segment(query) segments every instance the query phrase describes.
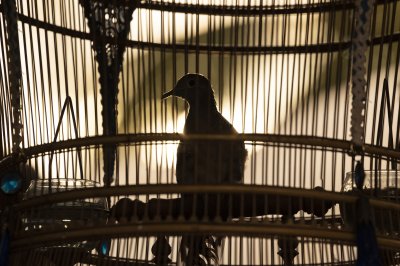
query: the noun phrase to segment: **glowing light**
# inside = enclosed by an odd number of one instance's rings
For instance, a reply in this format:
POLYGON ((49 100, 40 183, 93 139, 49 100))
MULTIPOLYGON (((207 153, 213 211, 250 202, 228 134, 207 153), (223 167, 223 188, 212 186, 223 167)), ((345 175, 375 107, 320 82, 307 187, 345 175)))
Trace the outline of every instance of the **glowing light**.
POLYGON ((104 256, 108 255, 110 247, 110 241, 108 240, 102 240, 100 244, 99 253, 104 256))
POLYGON ((6 194, 13 194, 17 192, 21 187, 21 179, 20 175, 16 172, 9 172, 11 173, 7 173, 2 177, 1 182, 1 190, 6 194))

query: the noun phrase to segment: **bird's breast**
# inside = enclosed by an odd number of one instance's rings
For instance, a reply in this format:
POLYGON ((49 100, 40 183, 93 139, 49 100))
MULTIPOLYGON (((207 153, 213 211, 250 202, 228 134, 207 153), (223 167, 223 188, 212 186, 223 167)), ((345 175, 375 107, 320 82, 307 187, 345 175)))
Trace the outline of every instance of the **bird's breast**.
MULTIPOLYGON (((243 141, 207 140, 186 140, 179 143, 177 154, 177 159, 176 172, 177 182, 181 184, 208 184, 237 183, 242 181, 243 176, 244 162, 246 159, 246 152, 243 141)), ((237 133, 231 124, 217 111, 206 111, 203 114, 199 109, 195 110, 191 107, 185 123, 184 134, 224 134, 231 135, 237 133)))
POLYGON ((229 141, 197 140, 195 141, 192 140, 188 141, 182 141, 178 147, 176 171, 177 182, 181 184, 210 184, 233 183, 241 182, 243 175, 243 169, 245 157, 243 153, 244 147, 241 143, 229 141))
POLYGON ((189 111, 188 115, 185 122, 184 131, 185 134, 237 134, 237 132, 229 122, 217 111, 203 111, 205 112, 197 111, 189 111))

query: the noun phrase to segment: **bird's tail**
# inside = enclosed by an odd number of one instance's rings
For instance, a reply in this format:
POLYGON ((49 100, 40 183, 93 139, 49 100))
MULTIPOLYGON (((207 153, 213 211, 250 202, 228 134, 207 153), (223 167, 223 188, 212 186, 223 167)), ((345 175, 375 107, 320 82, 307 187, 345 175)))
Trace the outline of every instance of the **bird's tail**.
POLYGON ((215 265, 219 265, 218 247, 219 248, 223 239, 221 238, 214 237, 210 235, 202 236, 198 236, 188 235, 182 237, 180 251, 181 259, 185 266, 198 266, 215 265))

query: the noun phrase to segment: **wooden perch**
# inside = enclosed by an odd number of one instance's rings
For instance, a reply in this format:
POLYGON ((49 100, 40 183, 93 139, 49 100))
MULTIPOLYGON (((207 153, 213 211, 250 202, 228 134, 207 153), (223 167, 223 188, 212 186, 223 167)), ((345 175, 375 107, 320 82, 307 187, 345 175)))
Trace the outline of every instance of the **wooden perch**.
MULTIPOLYGON (((128 198, 121 199, 111 208, 111 215, 118 221, 121 219, 135 219, 139 220, 148 219, 152 220, 157 219, 163 220, 169 218, 176 219, 180 218, 213 221, 217 219, 224 220, 228 220, 233 218, 256 217, 270 214, 293 215, 301 210, 321 217, 337 202, 318 200, 294 196, 270 195, 265 195, 245 193, 240 194, 236 193, 222 193, 216 194, 214 193, 186 194, 180 198, 168 199, 160 199, 154 198, 145 203, 138 200, 132 200, 128 198)), ((322 188, 314 188, 317 190, 322 190, 322 188)))

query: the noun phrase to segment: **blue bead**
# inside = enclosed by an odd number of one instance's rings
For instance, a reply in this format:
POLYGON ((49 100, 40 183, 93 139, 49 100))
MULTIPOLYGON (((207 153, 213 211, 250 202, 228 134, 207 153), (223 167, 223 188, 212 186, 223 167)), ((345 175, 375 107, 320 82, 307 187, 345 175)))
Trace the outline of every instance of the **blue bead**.
POLYGON ((17 192, 21 187, 21 179, 20 175, 16 172, 8 172, 10 173, 6 173, 1 179, 1 190, 6 194, 13 194, 17 192))
POLYGON ((107 255, 109 251, 109 241, 103 240, 100 245, 100 251, 101 255, 107 255))

